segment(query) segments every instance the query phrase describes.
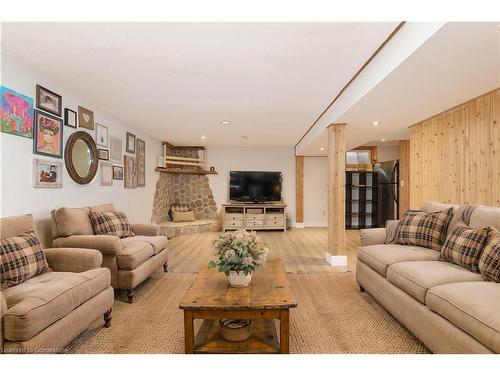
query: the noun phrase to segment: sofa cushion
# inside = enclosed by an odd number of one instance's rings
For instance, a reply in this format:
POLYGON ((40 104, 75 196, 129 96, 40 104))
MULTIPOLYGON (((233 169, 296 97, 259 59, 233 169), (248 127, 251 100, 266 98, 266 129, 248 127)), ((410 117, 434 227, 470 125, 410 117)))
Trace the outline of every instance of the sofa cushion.
POLYGON ((390 244, 388 245, 372 245, 359 248, 358 255, 358 259, 384 277, 387 275, 387 267, 395 263, 409 261, 431 261, 439 259, 439 252, 422 247, 414 246, 406 246, 394 244, 390 244))
POLYGON ((154 236, 148 236, 136 235, 136 236, 124 238, 121 238, 122 246, 125 247, 134 242, 145 242, 150 244, 153 248, 155 255, 163 250, 168 247, 168 242, 167 237, 162 235, 154 236))
POLYGON ((425 305, 425 300, 428 289, 440 285, 458 282, 469 281, 482 281, 481 275, 469 271, 459 266, 450 263, 439 261, 414 261, 410 262, 401 262, 390 265, 387 270, 387 280, 425 305))
POLYGON ((468 226, 465 222, 460 219, 455 226, 455 227, 450 230, 449 235, 441 250, 441 259, 458 265, 472 272, 479 273, 479 268, 478 266, 480 257, 487 240, 489 231, 488 227, 473 229, 468 226))
POLYGON ((35 277, 21 284, 2 291, 7 304, 7 311, 4 317, 4 339, 12 341, 24 341, 31 338, 75 309, 80 305, 110 286, 110 271, 105 268, 99 268, 80 273, 58 272, 49 272, 35 277))
POLYGON ((453 207, 446 210, 426 214, 419 211, 407 211, 404 215, 398 228, 396 243, 404 245, 411 245, 420 246, 436 250, 440 250, 446 237, 448 226, 453 216, 453 207))
POLYGON ((478 206, 471 215, 469 223, 468 223, 470 227, 475 228, 479 228, 484 227, 491 226, 500 231, 500 208, 496 207, 492 207, 478 206))
POLYGON ((136 268, 143 263, 148 259, 154 255, 154 251, 152 245, 148 243, 144 242, 135 241, 127 244, 123 244, 122 251, 117 256, 117 261, 119 269, 126 270, 131 270, 136 268))
POLYGON ((132 232, 130 224, 126 215, 122 212, 98 212, 91 209, 88 215, 92 224, 93 229, 96 235, 109 235, 116 236, 122 238, 127 237, 134 236, 134 233, 132 232))
POLYGON ((56 210, 52 211, 51 216, 52 216, 53 232, 53 238, 61 237, 65 237, 73 235, 93 235, 94 233, 88 214, 89 209, 85 207, 81 208, 69 208, 63 207, 56 210))
POLYGON ((496 353, 500 353, 500 284, 482 281, 483 282, 464 282, 442 285, 431 288, 427 293, 426 302, 428 308, 442 316, 464 331, 472 336, 496 353))
POLYGON ((500 232, 494 228, 490 227, 489 237, 481 255, 479 262, 479 270, 485 280, 489 281, 500 282, 500 232))
POLYGON ((0 274, 1 288, 3 289, 15 286, 22 283, 31 278, 44 272, 51 271, 48 265, 39 240, 34 231, 30 231, 24 234, 0 240, 0 274))

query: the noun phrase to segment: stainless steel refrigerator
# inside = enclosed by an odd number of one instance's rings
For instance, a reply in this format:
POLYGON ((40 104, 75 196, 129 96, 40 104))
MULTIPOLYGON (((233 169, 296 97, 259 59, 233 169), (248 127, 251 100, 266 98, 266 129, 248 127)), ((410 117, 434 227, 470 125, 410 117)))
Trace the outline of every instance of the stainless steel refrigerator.
POLYGON ((379 196, 378 219, 378 227, 384 227, 387 220, 398 219, 399 217, 399 160, 391 160, 374 165, 374 171, 378 176, 378 192, 379 196))

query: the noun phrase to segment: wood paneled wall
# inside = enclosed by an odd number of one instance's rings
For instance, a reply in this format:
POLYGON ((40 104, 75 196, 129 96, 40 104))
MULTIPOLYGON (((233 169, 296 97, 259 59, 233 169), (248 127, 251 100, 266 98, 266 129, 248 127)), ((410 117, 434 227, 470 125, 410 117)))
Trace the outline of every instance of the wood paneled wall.
POLYGON ((500 88, 490 92, 414 125, 410 129, 410 208, 419 208, 424 201, 431 200, 453 203, 464 203, 500 206, 500 88))

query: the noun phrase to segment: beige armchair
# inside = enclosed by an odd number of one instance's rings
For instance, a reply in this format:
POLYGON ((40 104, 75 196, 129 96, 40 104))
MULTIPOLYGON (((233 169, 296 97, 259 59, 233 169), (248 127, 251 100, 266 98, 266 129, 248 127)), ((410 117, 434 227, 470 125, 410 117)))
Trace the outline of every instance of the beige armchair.
MULTIPOLYGON (((159 268, 163 266, 164 271, 167 272, 168 262, 168 244, 166 236, 160 235, 158 226, 154 224, 132 224, 132 230, 136 236, 124 238, 107 235, 95 235, 88 215, 89 207, 80 208, 60 208, 51 212, 53 240, 54 246, 66 247, 89 248, 97 250, 102 254, 103 258, 102 266, 111 269, 111 284, 114 288, 127 290, 127 299, 130 304, 134 299, 134 288, 148 278, 159 268)), ((114 212, 115 210, 111 203, 90 208, 99 212, 114 212)))
MULTIPOLYGON (((64 346, 80 334, 98 318, 104 316, 104 326, 109 328, 111 321, 111 309, 114 302, 114 292, 110 284, 111 274, 107 268, 101 268, 102 256, 100 252, 91 249, 69 248, 53 248, 44 250, 48 264, 53 272, 48 272, 38 275, 15 286, 2 290, 0 294, 1 321, 0 328, 0 348, 2 353, 49 353, 63 351, 64 346)), ((0 219, 0 239, 14 237, 35 229, 31 214, 0 219)))

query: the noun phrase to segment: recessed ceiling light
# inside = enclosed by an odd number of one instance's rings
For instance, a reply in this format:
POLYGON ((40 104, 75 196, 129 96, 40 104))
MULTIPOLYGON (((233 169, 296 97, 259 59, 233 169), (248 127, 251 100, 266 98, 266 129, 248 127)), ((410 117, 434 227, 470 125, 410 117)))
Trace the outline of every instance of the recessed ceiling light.
POLYGON ((322 147, 321 146, 320 151, 324 151, 325 149, 326 148, 322 147))
POLYGON ((223 120, 219 122, 223 125, 228 125, 232 123, 232 122, 227 120, 223 120))
POLYGON ((201 136, 201 139, 204 140, 206 139, 206 136, 201 136))
POLYGON ((384 138, 380 140, 383 142, 385 142, 387 140, 384 138))
POLYGON ((376 126, 380 124, 379 123, 378 121, 374 121, 373 123, 372 121, 372 125, 376 126))
POLYGON ((244 135, 243 136, 242 134, 241 139, 246 140, 248 139, 248 136, 244 135))

